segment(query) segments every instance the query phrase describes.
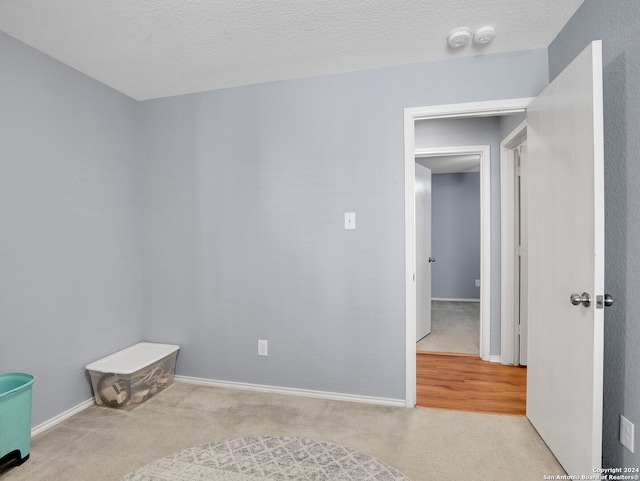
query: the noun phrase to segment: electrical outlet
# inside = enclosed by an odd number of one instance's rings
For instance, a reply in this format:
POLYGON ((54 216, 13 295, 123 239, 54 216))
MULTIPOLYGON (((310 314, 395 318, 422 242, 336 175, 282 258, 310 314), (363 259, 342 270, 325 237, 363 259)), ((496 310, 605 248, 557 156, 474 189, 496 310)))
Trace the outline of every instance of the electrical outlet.
POLYGON ((258 340, 258 355, 261 356, 268 356, 268 341, 266 340, 258 340))
POLYGON ((634 424, 627 419, 621 415, 620 418, 620 443, 628 449, 633 453, 634 451, 634 424))
POLYGON ((480 287, 480 279, 476 279, 475 282, 475 287, 480 287))

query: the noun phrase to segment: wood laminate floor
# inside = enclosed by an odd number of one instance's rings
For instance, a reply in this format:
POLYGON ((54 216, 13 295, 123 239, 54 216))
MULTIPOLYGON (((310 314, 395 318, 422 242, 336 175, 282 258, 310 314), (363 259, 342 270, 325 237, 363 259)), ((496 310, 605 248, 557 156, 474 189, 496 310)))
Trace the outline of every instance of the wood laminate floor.
POLYGON ((473 412, 513 415, 526 415, 526 368, 522 367, 510 366, 484 361, 475 355, 417 352, 417 406, 473 412))

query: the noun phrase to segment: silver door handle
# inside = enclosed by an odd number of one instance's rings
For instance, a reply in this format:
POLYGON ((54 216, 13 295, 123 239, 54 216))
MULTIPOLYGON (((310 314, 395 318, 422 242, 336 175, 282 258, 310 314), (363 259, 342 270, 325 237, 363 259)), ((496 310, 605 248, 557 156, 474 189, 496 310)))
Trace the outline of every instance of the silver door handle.
POLYGON ((604 305, 605 307, 609 307, 613 305, 614 301, 612 296, 608 294, 605 294, 604 299, 604 305))
POLYGON ((571 303, 576 306, 581 304, 585 306, 585 307, 589 307, 591 304, 591 297, 587 292, 583 292, 582 295, 575 293, 571 294, 570 299, 571 303))
POLYGON ((429 257, 428 260, 429 263, 433 263, 437 260, 435 258, 431 257, 429 257))

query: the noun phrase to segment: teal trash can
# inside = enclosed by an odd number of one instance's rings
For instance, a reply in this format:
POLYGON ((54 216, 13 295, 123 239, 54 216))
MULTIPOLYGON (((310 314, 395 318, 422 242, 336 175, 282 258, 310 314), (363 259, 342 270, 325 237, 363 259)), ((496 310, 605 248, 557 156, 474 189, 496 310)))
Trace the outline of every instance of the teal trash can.
POLYGON ((25 462, 30 455, 31 439, 31 424, 32 386, 35 379, 33 375, 16 372, 0 374, 0 467, 12 461, 14 465, 19 465, 25 462))

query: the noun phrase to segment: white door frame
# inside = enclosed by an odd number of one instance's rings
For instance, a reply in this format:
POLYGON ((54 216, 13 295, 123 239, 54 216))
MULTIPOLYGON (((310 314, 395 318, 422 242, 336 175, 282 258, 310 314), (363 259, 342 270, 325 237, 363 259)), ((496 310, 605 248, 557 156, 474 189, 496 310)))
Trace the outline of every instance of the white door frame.
POLYGON ((518 338, 516 326, 520 313, 519 307, 516 301, 516 286, 519 281, 515 277, 516 268, 515 219, 515 207, 516 203, 515 180, 517 174, 511 156, 511 150, 517 147, 526 139, 527 131, 526 119, 514 129, 501 143, 500 161, 501 181, 501 331, 501 362, 508 365, 518 364, 516 345, 518 338))
POLYGON ((415 148, 415 158, 442 157, 464 155, 480 155, 480 213, 481 221, 480 250, 481 254, 480 265, 480 309, 479 356, 486 361, 490 358, 490 277, 491 215, 490 202, 491 198, 490 185, 490 145, 479 145, 477 146, 464 146, 433 148, 415 148))
MULTIPOLYGON (((415 407, 416 401, 416 297, 415 274, 416 259, 415 226, 415 121, 420 120, 446 118, 475 117, 485 117, 524 112, 534 98, 513 99, 411 108, 404 109, 405 172, 405 251, 406 333, 406 385, 405 406, 411 408, 415 407)), ((484 346, 490 354, 490 345, 484 346)), ((485 302, 490 308, 490 302, 485 302)), ((490 327, 490 317, 488 323, 490 327)))

